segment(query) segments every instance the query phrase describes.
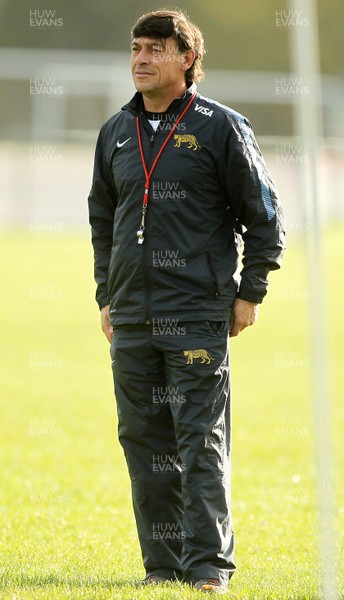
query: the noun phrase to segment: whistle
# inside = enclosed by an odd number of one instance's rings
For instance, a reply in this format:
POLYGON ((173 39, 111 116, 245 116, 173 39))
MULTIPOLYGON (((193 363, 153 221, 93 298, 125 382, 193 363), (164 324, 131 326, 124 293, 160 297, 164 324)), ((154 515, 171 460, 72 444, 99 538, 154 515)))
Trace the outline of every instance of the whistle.
POLYGON ((138 244, 142 244, 144 241, 144 231, 141 229, 140 228, 137 232, 138 244))

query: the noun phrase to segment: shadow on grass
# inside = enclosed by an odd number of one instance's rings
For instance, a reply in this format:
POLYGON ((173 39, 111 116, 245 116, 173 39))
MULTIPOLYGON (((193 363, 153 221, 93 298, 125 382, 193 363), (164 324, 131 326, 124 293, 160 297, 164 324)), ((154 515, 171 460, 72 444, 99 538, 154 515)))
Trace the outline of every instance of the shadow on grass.
MULTIPOLYGON (((140 586, 140 581, 142 581, 143 577, 124 579, 114 577, 110 578, 73 577, 63 576, 54 574, 42 575, 23 575, 19 577, 7 577, 3 576, 0 580, 0 589, 10 590, 14 588, 31 589, 52 586, 64 588, 95 589, 113 590, 126 587, 133 589, 146 589, 140 586)), ((190 588, 189 584, 179 581, 169 582, 163 585, 171 589, 182 586, 184 588, 190 588)))
POLYGON ((54 574, 42 575, 31 575, 33 576, 23 575, 19 577, 6 578, 4 576, 0 582, 0 588, 4 589, 13 587, 28 588, 38 588, 48 586, 64 587, 92 589, 96 588, 113 589, 128 586, 136 587, 141 578, 133 579, 108 578, 66 577, 54 574))
MULTIPOLYGON (((19 578, 10 578, 6 581, 4 576, 0 582, 0 589, 7 591, 13 590, 13 588, 30 589, 42 588, 52 586, 64 588, 77 588, 87 590, 102 589, 112 591, 127 587, 131 589, 140 589, 138 585, 140 581, 140 577, 134 579, 108 578, 91 578, 65 577, 54 574, 30 576, 24 575, 19 578)), ((166 583, 162 586, 156 586, 160 589, 166 586, 170 589, 182 588, 186 591, 191 589, 190 585, 180 581, 166 583)), ((294 600, 320 600, 320 596, 305 594, 301 594, 297 596, 293 596, 294 600)), ((250 596, 246 591, 245 600, 256 600, 257 596, 254 592, 250 596)), ((232 596, 233 600, 242 597, 235 592, 232 596)), ((268 594, 266 599, 275 597, 268 594)), ((344 600, 344 596, 340 595, 339 599, 344 600)), ((228 591, 230 594, 230 586, 228 591)))

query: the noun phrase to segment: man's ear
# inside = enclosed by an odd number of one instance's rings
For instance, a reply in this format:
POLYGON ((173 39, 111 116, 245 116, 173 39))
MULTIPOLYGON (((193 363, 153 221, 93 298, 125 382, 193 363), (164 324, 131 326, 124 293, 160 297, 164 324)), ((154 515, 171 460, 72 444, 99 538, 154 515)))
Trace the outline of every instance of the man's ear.
POLYGON ((183 52, 181 62, 183 70, 186 71, 190 68, 191 68, 193 64, 196 57, 196 54, 194 50, 191 49, 184 52, 183 52))

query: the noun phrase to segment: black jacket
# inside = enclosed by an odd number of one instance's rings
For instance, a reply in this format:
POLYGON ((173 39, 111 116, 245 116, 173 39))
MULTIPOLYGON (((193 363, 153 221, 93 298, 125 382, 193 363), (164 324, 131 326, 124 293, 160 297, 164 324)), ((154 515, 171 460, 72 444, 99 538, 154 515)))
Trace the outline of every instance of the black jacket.
POLYGON ((172 126, 196 89, 192 85, 183 98, 175 100, 163 115, 156 133, 149 122, 139 93, 101 128, 97 143, 92 188, 89 197, 89 212, 95 261, 96 297, 100 308, 110 303, 111 324, 146 323, 161 317, 188 321, 205 319, 224 320, 229 317, 231 305, 236 296, 259 304, 266 293, 268 272, 279 267, 284 245, 283 214, 274 186, 254 137, 251 126, 246 118, 229 108, 198 94, 164 149, 152 176, 145 227, 145 241, 141 245, 137 243, 145 181, 138 140, 136 117, 139 116, 144 156, 149 169, 172 126), (241 278, 237 276, 239 231, 242 225, 244 248, 241 278))

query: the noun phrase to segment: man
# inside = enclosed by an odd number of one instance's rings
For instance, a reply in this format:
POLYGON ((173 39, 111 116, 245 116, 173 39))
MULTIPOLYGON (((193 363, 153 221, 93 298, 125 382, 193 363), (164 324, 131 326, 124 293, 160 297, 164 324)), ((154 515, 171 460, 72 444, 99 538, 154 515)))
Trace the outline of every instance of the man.
POLYGON ((102 328, 110 343, 119 425, 119 440, 123 447, 132 485, 133 505, 146 574, 145 585, 181 578, 203 592, 226 593, 229 578, 234 573, 233 532, 230 508, 230 418, 228 333, 233 338, 256 320, 258 305, 266 294, 268 271, 279 268, 284 241, 281 207, 249 122, 238 113, 198 94, 195 83, 202 78, 203 38, 198 28, 182 12, 163 10, 143 15, 132 29, 131 68, 137 94, 101 128, 97 144, 92 189, 88 199, 97 285, 96 297, 101 311, 102 328), (243 228, 244 252, 240 283, 235 275, 238 259, 238 233, 243 228))

